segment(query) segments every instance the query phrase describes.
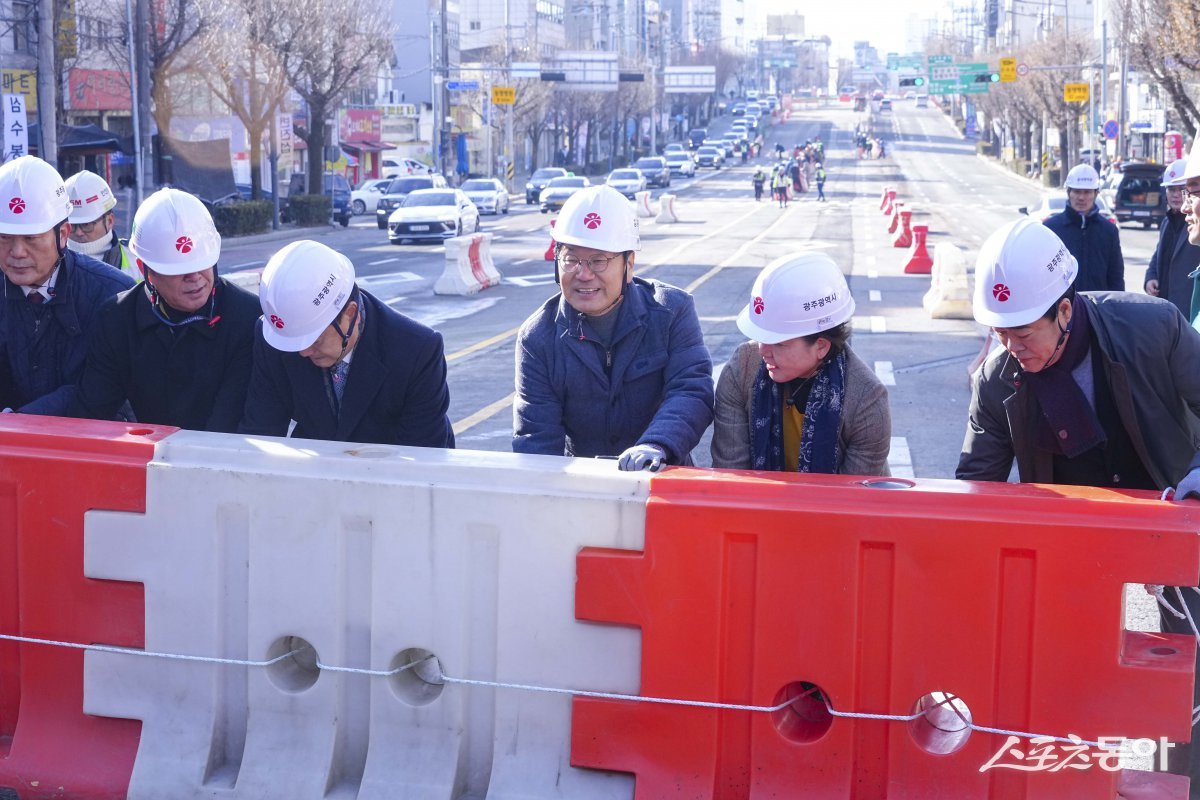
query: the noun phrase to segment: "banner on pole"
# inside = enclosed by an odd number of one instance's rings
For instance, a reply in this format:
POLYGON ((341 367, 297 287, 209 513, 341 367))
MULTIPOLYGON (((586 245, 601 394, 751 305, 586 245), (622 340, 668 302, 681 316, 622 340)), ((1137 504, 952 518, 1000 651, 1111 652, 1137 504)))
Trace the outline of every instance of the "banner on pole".
POLYGON ((28 154, 28 140, 26 107, 24 94, 4 94, 3 99, 5 112, 4 117, 4 149, 3 162, 28 154))

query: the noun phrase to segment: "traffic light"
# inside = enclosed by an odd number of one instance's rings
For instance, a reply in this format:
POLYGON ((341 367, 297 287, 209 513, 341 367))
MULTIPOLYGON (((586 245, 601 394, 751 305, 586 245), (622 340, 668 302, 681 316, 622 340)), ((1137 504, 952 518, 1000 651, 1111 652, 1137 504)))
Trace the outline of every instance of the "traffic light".
POLYGON ((926 79, 920 76, 915 77, 900 78, 899 87, 920 87, 925 85, 926 79))
POLYGON ((999 73, 982 73, 975 76, 974 83, 993 83, 1001 81, 999 73))

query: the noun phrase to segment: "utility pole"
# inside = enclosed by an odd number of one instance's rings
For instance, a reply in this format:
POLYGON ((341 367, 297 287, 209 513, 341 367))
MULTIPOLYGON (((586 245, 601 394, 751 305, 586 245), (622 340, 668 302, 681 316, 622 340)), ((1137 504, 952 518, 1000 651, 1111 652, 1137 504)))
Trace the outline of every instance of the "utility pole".
POLYGON ((1127 92, 1126 83, 1128 79, 1128 64, 1125 45, 1123 41, 1119 44, 1120 50, 1120 70, 1118 108, 1118 143, 1117 154, 1123 161, 1126 154, 1127 138, 1126 131, 1128 110, 1127 105, 1127 92))
MULTIPOLYGON (((150 107, 149 74, 147 35, 150 26, 147 17, 146 0, 135 0, 135 41, 137 69, 136 87, 137 91, 134 101, 139 109, 147 111, 150 107)), ((153 185, 156 171, 155 166, 154 147, 149 134, 150 129, 148 113, 141 113, 138 118, 141 147, 140 153, 142 157, 141 172, 136 176, 139 198, 144 197, 144 186, 153 185)))
POLYGON ((125 0, 127 29, 126 33, 130 81, 131 117, 133 131, 135 176, 134 201, 128 211, 128 218, 131 222, 143 200, 143 181, 144 167, 138 101, 139 93, 138 89, 139 83, 135 54, 134 19, 131 0, 125 0))
POLYGON ((443 117, 439 122, 442 133, 442 168, 443 175, 449 174, 446 168, 450 155, 449 151, 451 143, 451 123, 448 81, 449 75, 449 48, 447 0, 440 0, 439 23, 440 45, 440 58, 442 81, 440 91, 443 117))
POLYGON ((57 42, 54 27, 54 0, 39 0, 37 25, 38 31, 37 57, 38 69, 37 92, 39 128, 41 141, 39 151, 43 159, 58 169, 57 136, 56 90, 58 75, 55 66, 55 50, 57 42))
MULTIPOLYGON (((514 114, 514 105, 510 105, 506 108, 504 139, 504 159, 505 169, 504 184, 510 193, 514 190, 515 170, 514 128, 515 123, 514 114)), ((516 83, 512 76, 512 52, 510 6, 511 0, 505 0, 504 8, 505 16, 505 64, 507 80, 509 84, 515 87, 516 83)))

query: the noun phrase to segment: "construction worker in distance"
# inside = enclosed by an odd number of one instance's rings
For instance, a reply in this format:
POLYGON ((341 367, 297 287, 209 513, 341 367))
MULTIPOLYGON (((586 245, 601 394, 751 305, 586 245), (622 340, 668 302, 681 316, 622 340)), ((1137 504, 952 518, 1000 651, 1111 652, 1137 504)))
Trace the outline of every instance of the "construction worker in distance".
POLYGON ((824 192, 824 187, 826 179, 826 175, 823 163, 818 161, 815 170, 815 180, 818 191, 818 201, 825 202, 826 198, 824 192))
POLYGON ((118 239, 114 231, 115 217, 114 211, 117 201, 106 181, 100 176, 84 169, 65 180, 72 207, 69 219, 72 227, 67 246, 73 251, 96 258, 135 277, 140 277, 124 243, 118 239))
POLYGON ((260 299, 263 315, 255 338, 250 387, 239 432, 246 434, 296 437, 337 441, 452 448, 455 440, 448 416, 449 395, 442 335, 401 314, 356 285, 354 266, 347 257, 316 241, 302 240, 290 243, 271 257, 262 273, 260 299))
POLYGON ((1173 303, 1192 322, 1195 318, 1192 300, 1195 281, 1189 276, 1200 264, 1200 247, 1188 242, 1188 231, 1183 211, 1187 159, 1178 159, 1164 171, 1161 185, 1166 193, 1167 207, 1166 218, 1161 226, 1157 246, 1151 257, 1144 281, 1145 292, 1150 295, 1161 297, 1173 303))
POLYGON ((873 371, 848 346, 855 304, 841 269, 825 254, 803 253, 781 257, 764 268, 753 284, 749 302, 736 319, 739 329, 752 340, 739 346, 721 372, 716 391, 714 431, 711 444, 712 466, 720 468, 885 476, 890 474, 887 461, 890 449, 891 422, 887 391, 873 371))
POLYGON ((761 200, 764 185, 766 181, 767 177, 761 166, 756 167, 755 171, 752 176, 752 180, 756 202, 761 200))
POLYGON ((784 170, 780 167, 776 166, 773 172, 772 183, 772 191, 778 203, 778 208, 786 208, 788 200, 788 179, 784 170))
MULTIPOLYGON (((956 477, 971 480, 1006 481, 1015 457, 1020 481, 1162 491, 1173 486, 1176 501, 1200 494, 1200 336, 1171 302, 1134 292, 1076 292, 1077 263, 1061 241, 1036 221, 1024 219, 1001 227, 982 245, 977 262, 973 309, 976 322, 993 328, 1002 344, 974 374, 968 423, 956 477)), ((1176 747, 1169 752, 1170 771, 1200 777, 1200 761, 1189 767, 1190 748, 1176 747)), ((1164 631, 1191 634, 1187 621, 1162 613, 1164 631)), ((1200 620, 1200 595, 1184 592, 1192 612, 1200 620)))
POLYGON ((99 261, 68 250, 71 206, 65 184, 55 169, 37 157, 22 156, 0 166, 0 268, 4 275, 4 310, 0 317, 0 407, 5 411, 61 416, 69 413, 76 381, 81 377, 98 310, 105 300, 134 285, 132 277, 99 261))
POLYGON ((1099 214, 1096 202, 1101 179, 1089 164, 1080 164, 1070 170, 1066 178, 1067 204, 1063 211, 1050 216, 1044 222, 1066 245, 1068 250, 1078 263, 1078 275, 1074 289, 1078 291, 1125 291, 1124 264, 1117 226, 1099 214))
POLYGON ((216 275, 222 240, 205 205, 195 196, 173 188, 163 188, 146 199, 134 218, 130 248, 145 281, 108 301, 100 311, 83 375, 76 389, 75 416, 110 420, 127 400, 137 421, 218 432, 235 432, 241 419, 249 381, 255 324, 261 312, 256 296, 216 275))
POLYGON ((656 470, 665 465, 691 464, 690 454, 712 421, 713 398, 712 367, 691 296, 677 287, 632 276, 640 244, 637 218, 632 205, 610 186, 595 186, 577 192, 564 205, 555 228, 555 278, 562 288, 524 322, 517 336, 513 450, 518 453, 596 457, 617 456, 619 470, 656 470))

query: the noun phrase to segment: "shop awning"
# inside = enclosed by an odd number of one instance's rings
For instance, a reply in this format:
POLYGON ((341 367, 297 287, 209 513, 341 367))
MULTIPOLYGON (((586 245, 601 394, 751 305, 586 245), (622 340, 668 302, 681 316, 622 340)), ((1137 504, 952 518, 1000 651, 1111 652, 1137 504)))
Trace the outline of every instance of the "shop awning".
MULTIPOLYGON (((60 153, 67 155, 78 155, 105 152, 115 152, 121 150, 121 137, 95 125, 89 124, 80 126, 66 125, 59 126, 59 136, 58 149, 60 153)), ((33 123, 28 126, 28 137, 32 150, 36 150, 40 137, 39 123, 33 123)))
POLYGON ((341 147, 345 150, 352 150, 358 153, 373 152, 395 149, 395 145, 389 143, 371 140, 361 140, 352 142, 342 142, 341 147))

